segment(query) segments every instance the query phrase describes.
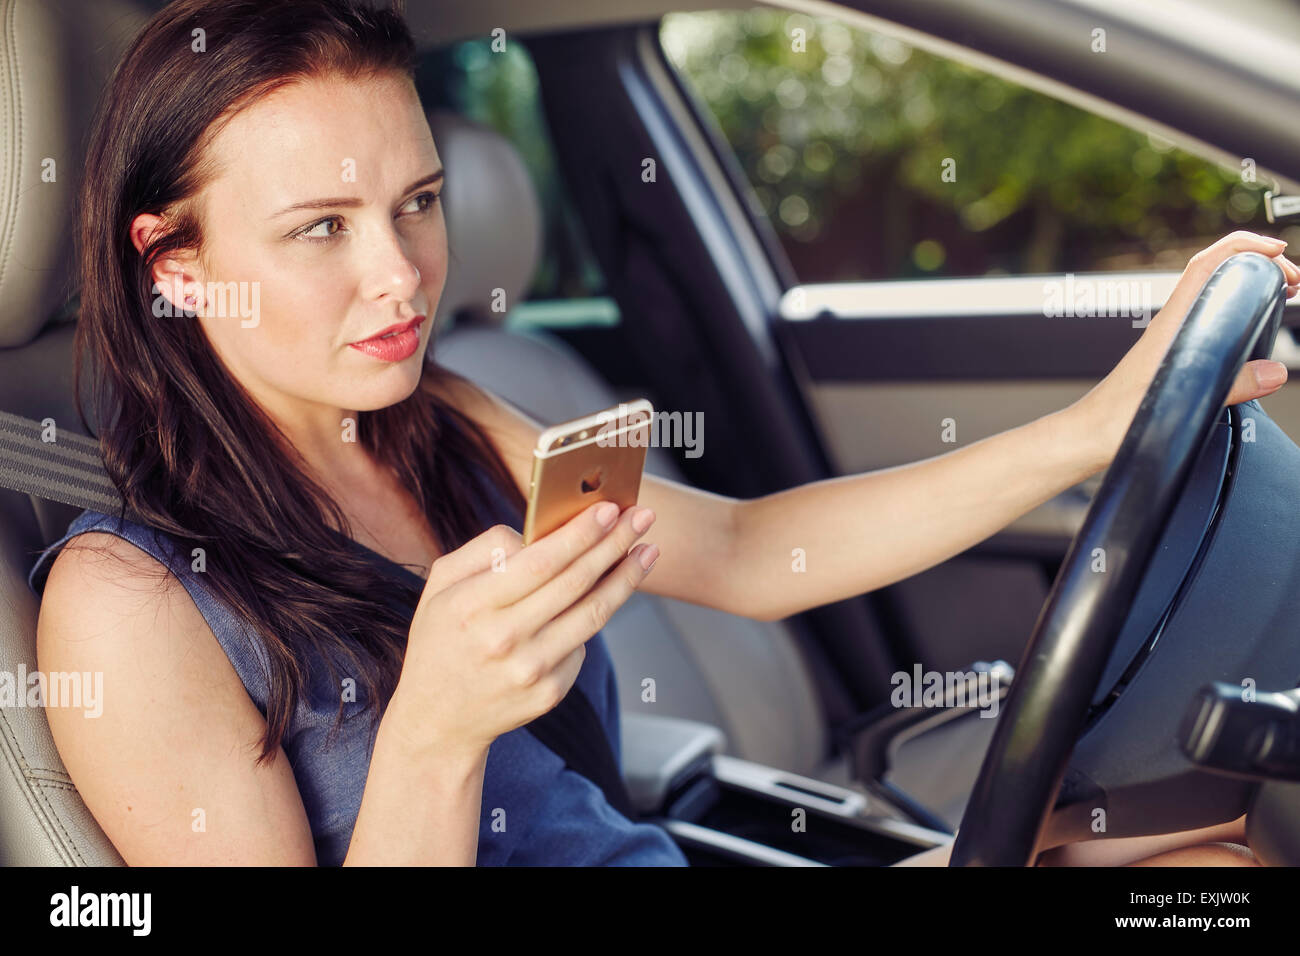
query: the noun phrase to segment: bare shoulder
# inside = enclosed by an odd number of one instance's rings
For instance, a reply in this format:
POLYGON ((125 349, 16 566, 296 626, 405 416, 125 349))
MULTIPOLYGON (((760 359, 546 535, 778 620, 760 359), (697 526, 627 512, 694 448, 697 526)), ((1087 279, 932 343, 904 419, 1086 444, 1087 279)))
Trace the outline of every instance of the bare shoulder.
POLYGON ((37 659, 48 688, 57 685, 52 675, 82 675, 80 699, 45 698, 46 714, 61 759, 91 813, 126 861, 131 865, 268 863, 315 864, 314 849, 301 797, 283 751, 271 764, 255 765, 266 723, 186 587, 158 560, 119 536, 104 532, 88 532, 69 541, 51 568, 37 624, 37 659))
POLYGON ((539 435, 544 427, 524 411, 480 385, 458 376, 444 373, 432 377, 431 388, 442 398, 479 426, 493 443, 506 463, 522 494, 527 495, 531 480, 532 456, 539 435))
POLYGON ((197 607, 190 601, 181 584, 158 560, 122 537, 106 532, 87 532, 72 539, 58 554, 49 572, 38 617, 38 657, 43 660, 73 656, 82 661, 96 660, 107 651, 120 653, 124 646, 183 631, 190 634, 204 624, 197 607), (145 626, 145 620, 155 621, 157 627, 145 626))

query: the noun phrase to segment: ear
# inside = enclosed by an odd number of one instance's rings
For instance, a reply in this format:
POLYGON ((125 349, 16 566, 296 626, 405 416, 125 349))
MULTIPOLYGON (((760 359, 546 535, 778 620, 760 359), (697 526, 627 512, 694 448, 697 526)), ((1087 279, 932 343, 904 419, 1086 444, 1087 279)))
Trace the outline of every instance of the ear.
MULTIPOLYGON (((200 311, 203 306, 203 291, 204 285, 197 257, 187 251, 178 250, 154 263, 151 276, 155 285, 156 293, 166 299, 172 310, 192 312, 200 311)), ((157 230, 166 228, 165 220, 154 214, 138 214, 132 222, 129 231, 130 238, 137 251, 142 254, 150 238, 157 230)))

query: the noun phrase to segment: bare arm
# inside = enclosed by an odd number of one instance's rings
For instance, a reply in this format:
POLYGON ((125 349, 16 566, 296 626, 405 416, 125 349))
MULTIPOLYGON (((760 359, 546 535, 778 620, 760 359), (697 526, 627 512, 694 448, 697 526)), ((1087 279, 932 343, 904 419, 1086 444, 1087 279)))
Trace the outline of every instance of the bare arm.
POLYGON ((380 724, 363 798, 344 865, 475 865, 487 750, 446 748, 441 756, 431 755, 430 748, 416 746, 404 736, 403 706, 395 694, 380 724))
POLYGON ((730 607, 745 608, 748 616, 766 620, 779 619, 816 606, 883 587, 934 566, 992 535, 1025 513, 1106 466, 1101 450, 1075 440, 1079 431, 1071 425, 1068 408, 947 453, 907 465, 820 481, 743 502, 737 523, 730 607))
MULTIPOLYGON (((317 865, 306 811, 283 749, 268 766, 255 765, 266 723, 184 586, 150 556, 113 534, 89 533, 72 541, 52 567, 38 623, 38 661, 41 671, 76 671, 102 674, 102 708, 98 717, 78 708, 46 707, 57 748, 86 805, 124 859, 131 865, 317 865)), ((401 706, 396 695, 380 727, 346 864, 367 863, 474 864, 484 760, 470 752, 436 759, 407 745, 402 735, 401 706)))
MULTIPOLYGON (((810 483, 760 498, 740 501, 646 474, 638 501, 657 513, 652 538, 662 549, 654 574, 640 589, 757 619, 771 620, 877 588, 928 568, 984 539, 1039 504, 1105 466, 1111 449, 1077 440, 1091 431, 1068 409, 937 457, 900 467, 810 483), (802 549, 805 572, 796 572, 796 549, 802 549)), ((541 426, 515 407, 479 388, 454 392, 459 404, 488 431, 525 495, 530 481, 532 450, 541 426)))

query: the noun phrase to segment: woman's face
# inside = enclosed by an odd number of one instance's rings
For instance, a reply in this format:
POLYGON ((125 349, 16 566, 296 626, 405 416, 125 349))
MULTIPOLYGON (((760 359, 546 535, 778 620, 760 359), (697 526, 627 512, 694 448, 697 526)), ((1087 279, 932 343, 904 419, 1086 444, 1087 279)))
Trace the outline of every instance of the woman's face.
POLYGON ((217 172, 198 198, 205 243, 202 261, 188 261, 183 270, 201 304, 198 311, 207 338, 234 376, 284 425, 315 431, 342 427, 337 413, 378 409, 405 399, 416 388, 446 273, 447 240, 440 202, 442 166, 412 82, 398 74, 351 80, 336 78, 298 82, 264 97, 236 114, 210 145, 217 172), (415 332, 361 349, 353 344, 422 315, 415 332))

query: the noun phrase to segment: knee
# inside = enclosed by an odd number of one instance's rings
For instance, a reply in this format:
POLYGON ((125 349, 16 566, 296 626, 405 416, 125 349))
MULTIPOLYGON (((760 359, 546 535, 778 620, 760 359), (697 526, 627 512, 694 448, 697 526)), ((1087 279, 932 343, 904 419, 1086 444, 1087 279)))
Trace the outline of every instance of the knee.
POLYGON ((1259 862, 1247 847, 1233 843, 1207 843, 1168 851, 1130 863, 1129 866, 1217 866, 1260 866, 1259 862))

